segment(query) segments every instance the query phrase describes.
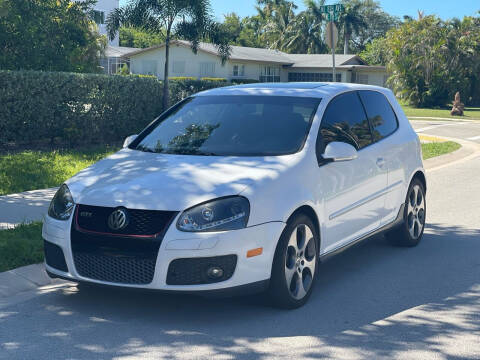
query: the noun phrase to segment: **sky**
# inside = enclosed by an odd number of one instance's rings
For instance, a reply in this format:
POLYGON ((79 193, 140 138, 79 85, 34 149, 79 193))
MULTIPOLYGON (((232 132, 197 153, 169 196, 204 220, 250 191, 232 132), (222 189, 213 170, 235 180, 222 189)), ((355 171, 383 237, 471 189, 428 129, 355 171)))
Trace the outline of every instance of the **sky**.
MULTIPOLYGON (((409 15, 415 17, 417 16, 417 10, 423 10, 426 15, 435 14, 443 19, 447 19, 453 17, 457 17, 461 18, 466 15, 475 15, 480 9, 480 0, 379 0, 380 4, 387 13, 397 16, 401 18, 405 15, 409 15)), ((242 17, 256 14, 255 8, 256 0, 210 0, 216 19, 222 21, 223 15, 231 12, 235 12, 242 17)), ((303 0, 293 0, 299 7, 297 11, 304 9, 303 0)), ((327 0, 326 4, 332 4, 339 1, 331 1, 327 0)), ((128 0, 120 0, 121 5, 125 4, 128 0)))

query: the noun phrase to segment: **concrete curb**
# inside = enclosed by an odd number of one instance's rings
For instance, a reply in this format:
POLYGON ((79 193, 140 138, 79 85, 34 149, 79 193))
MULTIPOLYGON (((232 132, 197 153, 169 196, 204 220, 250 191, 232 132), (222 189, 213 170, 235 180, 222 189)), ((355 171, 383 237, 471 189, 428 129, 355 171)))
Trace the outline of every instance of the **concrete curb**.
POLYGON ((425 134, 426 136, 430 136, 447 141, 453 141, 459 143, 461 146, 461 148, 451 153, 446 154, 431 158, 423 161, 425 170, 431 172, 448 166, 467 161, 477 156, 480 156, 480 145, 474 142, 461 139, 432 135, 425 134))
POLYGON ((37 289, 39 287, 54 284, 63 283, 64 281, 57 279, 51 279, 47 274, 43 263, 40 263, 21 267, 0 273, 0 298, 4 298, 13 296, 19 293, 37 289))

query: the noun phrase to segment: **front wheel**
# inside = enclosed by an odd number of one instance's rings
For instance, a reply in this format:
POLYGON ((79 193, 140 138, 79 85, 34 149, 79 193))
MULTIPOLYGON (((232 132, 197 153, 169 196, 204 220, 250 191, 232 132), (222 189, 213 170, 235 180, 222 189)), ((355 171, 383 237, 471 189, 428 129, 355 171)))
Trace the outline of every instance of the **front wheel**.
POLYGON ((273 262, 269 293, 270 298, 273 304, 279 307, 291 309, 300 307, 307 301, 312 291, 313 286, 318 266, 318 236, 311 219, 300 213, 289 221, 281 236, 275 253, 275 257, 273 262))
POLYGON ((404 213, 404 221, 399 227, 392 230, 386 234, 386 237, 391 240, 397 245, 401 246, 412 247, 418 245, 423 235, 426 217, 426 207, 425 190, 422 182, 415 178, 412 181, 409 188, 405 202, 404 213))

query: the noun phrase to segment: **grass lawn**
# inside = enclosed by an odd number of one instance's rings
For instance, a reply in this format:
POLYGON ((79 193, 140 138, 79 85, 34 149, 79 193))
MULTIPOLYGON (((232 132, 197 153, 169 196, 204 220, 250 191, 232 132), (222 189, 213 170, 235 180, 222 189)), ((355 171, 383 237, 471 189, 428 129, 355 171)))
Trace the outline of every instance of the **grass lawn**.
POLYGON ((26 151, 14 153, 0 154, 0 195, 20 192, 30 190, 40 189, 57 186, 67 179, 86 167, 106 156, 114 152, 115 149, 107 148, 93 148, 85 150, 51 151, 26 151))
POLYGON ((28 225, 20 225, 13 229, 4 230, 0 230, 0 272, 6 271, 12 269, 22 266, 42 262, 43 260, 43 241, 41 235, 41 222, 36 222, 28 225))
POLYGON ((454 118, 472 120, 480 120, 480 107, 466 107, 464 112, 465 116, 451 116, 450 113, 451 108, 438 109, 416 108, 410 106, 402 103, 402 107, 407 117, 429 117, 450 118, 454 118))
POLYGON ((424 160, 441 155, 452 152, 459 149, 461 145, 455 142, 449 141, 444 142, 440 142, 422 143, 422 151, 424 160))

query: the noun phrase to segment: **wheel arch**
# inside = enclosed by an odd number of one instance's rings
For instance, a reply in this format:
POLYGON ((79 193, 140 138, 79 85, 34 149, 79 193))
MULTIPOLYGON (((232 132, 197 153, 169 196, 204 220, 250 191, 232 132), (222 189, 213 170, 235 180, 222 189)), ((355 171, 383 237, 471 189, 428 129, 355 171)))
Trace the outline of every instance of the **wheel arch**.
POLYGON ((427 188, 426 177, 424 171, 422 170, 417 170, 413 175, 411 179, 409 185, 413 180, 414 179, 419 179, 419 180, 422 184, 426 194, 427 188))
POLYGON ((315 230, 317 234, 318 244, 317 243, 318 253, 320 253, 321 238, 320 225, 318 217, 316 211, 309 205, 303 205, 299 207, 287 218, 287 223, 296 216, 296 215, 301 214, 305 215, 310 218, 313 223, 315 227, 315 230))

